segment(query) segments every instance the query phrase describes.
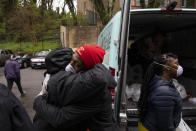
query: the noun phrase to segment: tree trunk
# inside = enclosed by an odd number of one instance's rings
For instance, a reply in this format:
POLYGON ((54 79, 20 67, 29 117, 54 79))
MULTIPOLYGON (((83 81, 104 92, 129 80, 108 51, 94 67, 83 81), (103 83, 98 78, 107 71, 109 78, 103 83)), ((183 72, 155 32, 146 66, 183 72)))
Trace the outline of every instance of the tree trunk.
POLYGON ((41 0, 41 15, 43 19, 44 15, 44 11, 47 10, 47 5, 46 0, 41 0))
POLYGON ((33 3, 36 4, 37 2, 37 0, 33 0, 33 3))
POLYGON ((148 0, 148 8, 153 8, 154 6, 155 0, 148 0))
POLYGON ((66 14, 65 13, 66 0, 64 0, 64 3, 62 9, 62 15, 66 14))
POLYGON ((52 10, 53 0, 47 0, 47 4, 48 10, 52 10))
POLYGON ((103 1, 101 0, 92 0, 93 3, 96 11, 98 13, 103 25, 107 24, 108 20, 109 22, 109 16, 108 18, 107 13, 104 7, 103 1))
POLYGON ((75 10, 75 8, 72 0, 67 0, 67 2, 66 2, 71 13, 74 21, 74 25, 77 25, 77 20, 75 10))
POLYGON ((141 8, 145 8, 145 0, 140 0, 140 2, 141 8))

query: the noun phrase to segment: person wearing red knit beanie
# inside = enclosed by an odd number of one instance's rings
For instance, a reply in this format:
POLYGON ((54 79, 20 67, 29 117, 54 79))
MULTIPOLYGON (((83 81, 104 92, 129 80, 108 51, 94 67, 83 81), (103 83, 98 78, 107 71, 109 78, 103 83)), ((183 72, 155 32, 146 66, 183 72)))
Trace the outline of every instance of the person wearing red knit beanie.
POLYGON ((72 59, 70 63, 75 70, 76 72, 83 71, 93 68, 94 66, 95 65, 103 62, 104 57, 105 53, 105 50, 102 48, 96 45, 84 45, 75 50, 76 53, 74 54, 73 55, 72 59))
POLYGON ((104 49, 96 45, 84 45, 79 47, 72 56, 71 60, 67 66, 66 64, 65 71, 60 71, 52 76, 49 80, 47 86, 47 94, 36 97, 33 107, 36 112, 37 116, 34 120, 34 124, 38 131, 66 131, 114 131, 118 129, 113 120, 112 109, 112 99, 111 95, 110 90, 115 88, 117 84, 114 78, 109 70, 102 64, 104 57, 105 53, 104 49))

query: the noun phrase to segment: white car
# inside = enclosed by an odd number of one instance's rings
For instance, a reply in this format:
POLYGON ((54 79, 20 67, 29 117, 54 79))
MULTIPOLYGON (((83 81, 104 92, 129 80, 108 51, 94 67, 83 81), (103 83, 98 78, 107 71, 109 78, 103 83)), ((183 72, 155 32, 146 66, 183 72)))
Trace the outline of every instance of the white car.
POLYGON ((31 66, 32 70, 34 68, 45 68, 45 58, 50 51, 48 50, 45 50, 37 52, 33 58, 31 58, 31 66))

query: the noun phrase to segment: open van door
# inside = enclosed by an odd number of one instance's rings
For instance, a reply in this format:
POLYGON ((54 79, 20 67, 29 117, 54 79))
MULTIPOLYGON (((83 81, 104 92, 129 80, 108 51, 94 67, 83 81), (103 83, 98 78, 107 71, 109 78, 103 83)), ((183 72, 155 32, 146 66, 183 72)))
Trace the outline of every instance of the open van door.
POLYGON ((127 56, 128 50, 128 40, 129 32, 130 14, 130 0, 124 0, 123 6, 122 17, 122 21, 120 37, 119 50, 119 54, 118 63, 119 67, 118 76, 118 82, 116 95, 115 102, 115 107, 114 109, 116 121, 120 124, 122 129, 125 130, 126 130, 127 121, 126 110, 126 103, 125 94, 126 80, 127 64, 128 54, 127 56))

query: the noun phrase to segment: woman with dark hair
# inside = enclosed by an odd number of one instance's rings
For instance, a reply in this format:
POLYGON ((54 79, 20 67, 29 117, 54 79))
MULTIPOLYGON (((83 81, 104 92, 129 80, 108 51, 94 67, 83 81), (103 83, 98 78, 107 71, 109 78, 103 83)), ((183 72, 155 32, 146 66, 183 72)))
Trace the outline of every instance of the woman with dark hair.
POLYGON ((140 117, 140 122, 138 123, 139 129, 139 131, 175 131, 179 124, 181 119, 181 115, 182 101, 180 96, 175 86, 174 85, 172 80, 177 77, 181 75, 183 71, 183 68, 179 65, 177 56, 171 53, 167 53, 160 56, 155 59, 149 66, 147 70, 146 74, 144 78, 144 82, 141 89, 141 93, 139 102, 138 107, 139 105, 140 117))

